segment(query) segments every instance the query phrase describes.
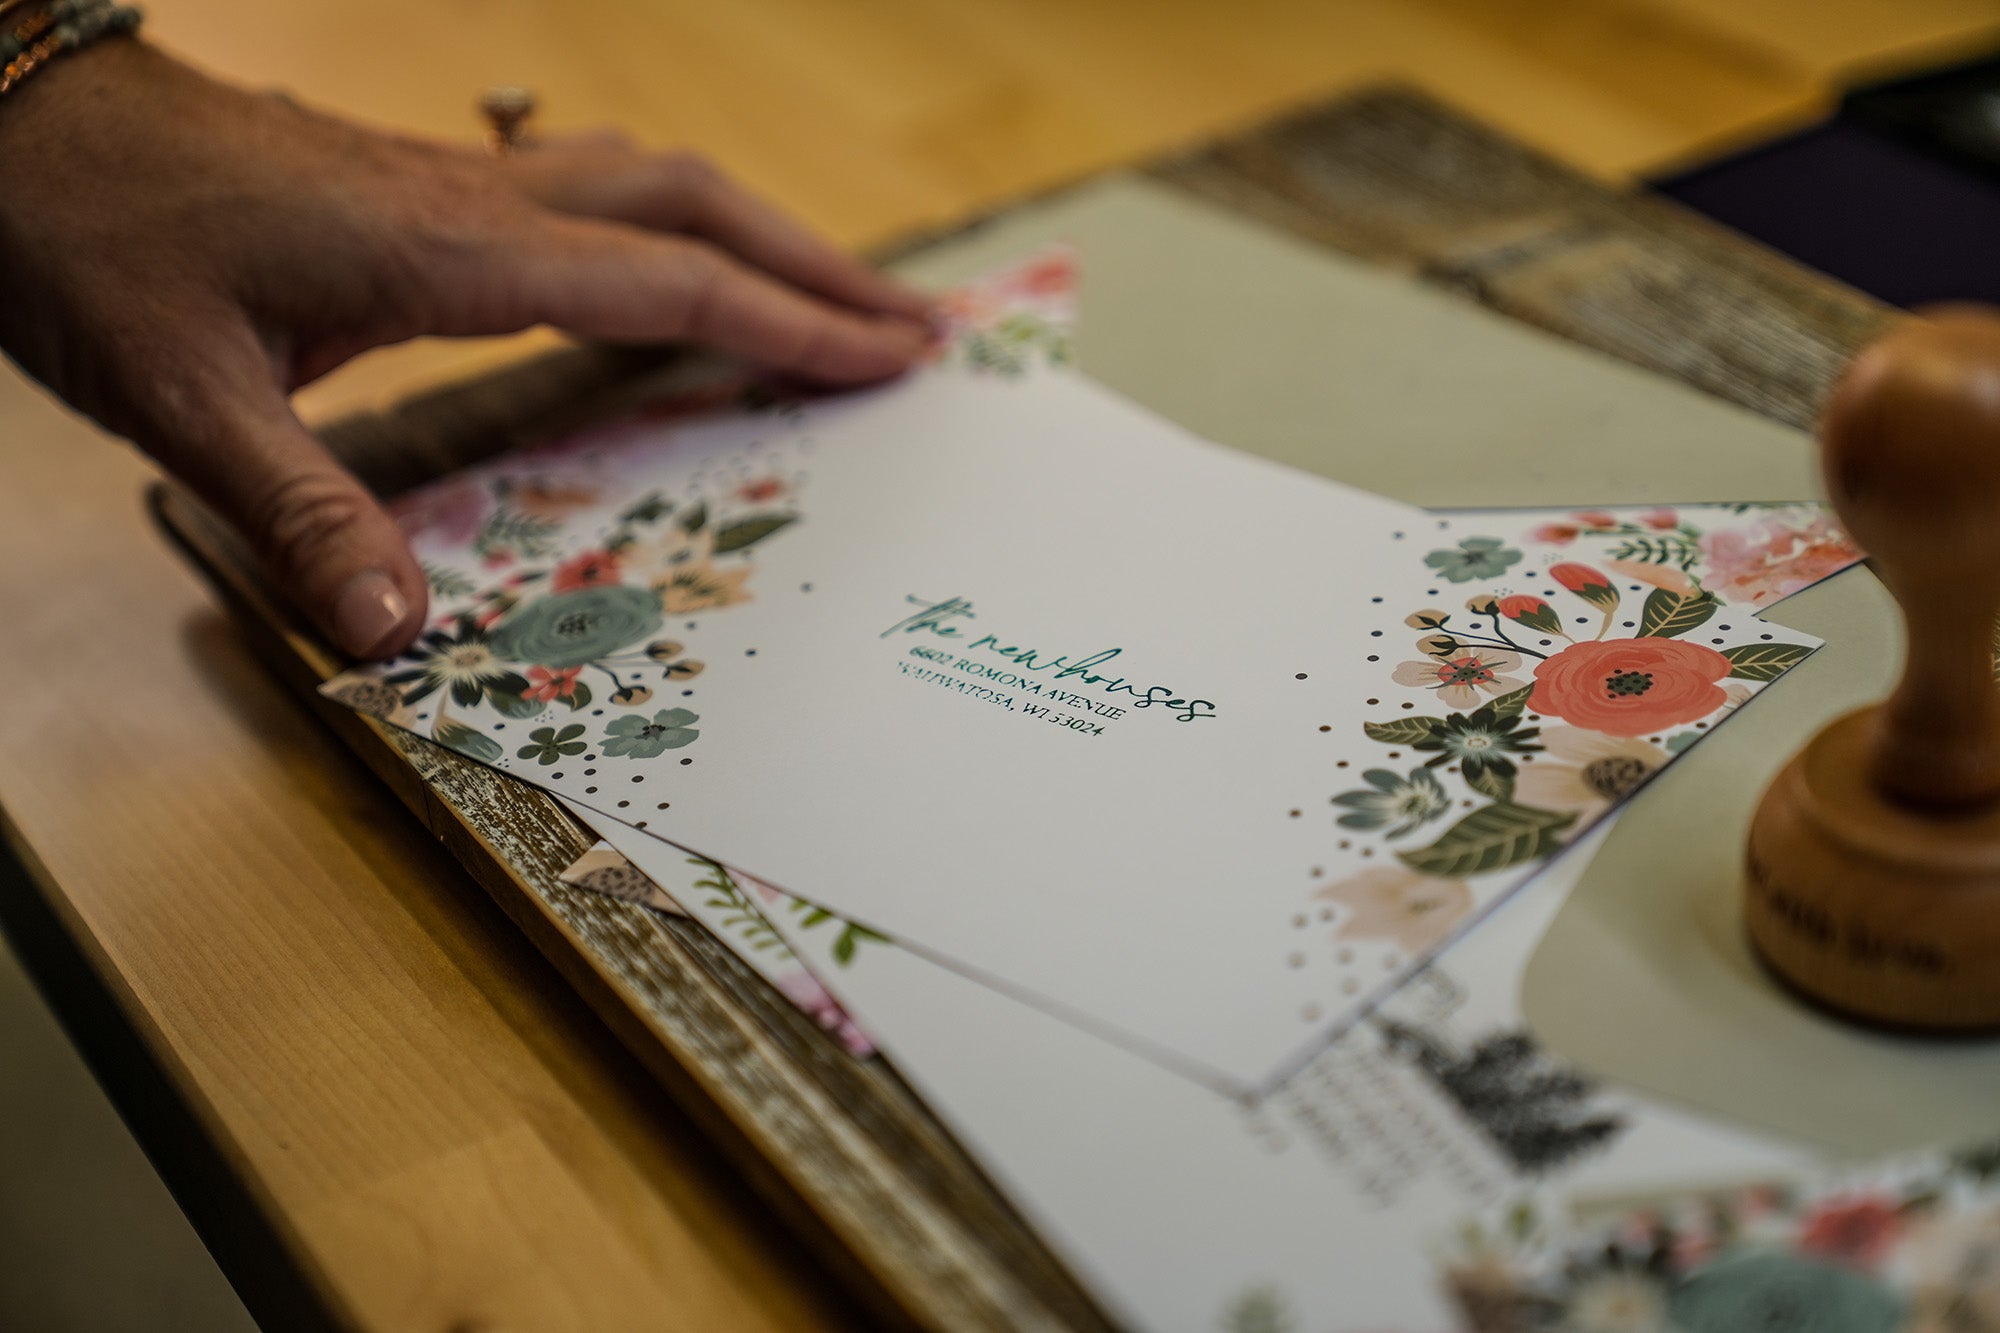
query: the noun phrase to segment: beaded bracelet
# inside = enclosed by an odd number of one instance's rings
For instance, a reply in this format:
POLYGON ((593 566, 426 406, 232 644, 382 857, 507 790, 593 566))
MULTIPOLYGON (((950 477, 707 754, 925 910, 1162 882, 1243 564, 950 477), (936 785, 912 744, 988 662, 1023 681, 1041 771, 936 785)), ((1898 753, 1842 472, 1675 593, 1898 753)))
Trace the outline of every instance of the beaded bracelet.
POLYGON ((0 20, 31 8, 35 11, 11 31, 0 37, 0 97, 7 94, 62 53, 78 50, 105 36, 137 29, 142 17, 137 9, 116 4, 113 0, 56 0, 38 5, 29 0, 0 0, 0 20))
POLYGON ((0 36, 0 62, 10 61, 27 50, 45 33, 58 37, 65 48, 72 49, 113 31, 124 31, 136 26, 140 17, 138 10, 121 7, 111 0, 0 0, 0 21, 14 10, 33 8, 38 11, 19 27, 0 36))

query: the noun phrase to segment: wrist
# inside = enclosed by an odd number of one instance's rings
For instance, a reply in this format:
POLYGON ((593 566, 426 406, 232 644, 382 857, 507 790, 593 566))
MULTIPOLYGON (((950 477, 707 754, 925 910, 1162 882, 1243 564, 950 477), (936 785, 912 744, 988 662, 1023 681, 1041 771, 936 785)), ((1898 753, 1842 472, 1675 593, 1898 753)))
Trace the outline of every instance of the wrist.
POLYGON ((0 103, 24 91, 27 85, 45 78, 56 66, 71 63, 80 55, 108 39, 122 38, 136 31, 142 18, 138 10, 113 0, 0 0, 0 103))

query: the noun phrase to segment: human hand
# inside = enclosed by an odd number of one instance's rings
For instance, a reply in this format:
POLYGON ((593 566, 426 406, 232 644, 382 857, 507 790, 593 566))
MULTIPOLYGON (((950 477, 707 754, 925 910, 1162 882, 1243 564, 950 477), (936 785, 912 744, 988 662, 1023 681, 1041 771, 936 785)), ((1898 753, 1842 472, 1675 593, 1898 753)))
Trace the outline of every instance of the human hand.
POLYGON ((69 403, 138 445, 215 507, 253 544, 275 580, 349 653, 372 658, 401 650, 425 622, 426 582, 391 517, 294 417, 287 395, 364 350, 418 336, 500 334, 544 323, 595 340, 700 342, 793 375, 834 385, 879 380, 908 367, 928 340, 924 299, 849 259, 688 155, 640 153, 617 136, 598 135, 501 159, 370 130, 213 80, 132 39, 111 39, 59 61, 0 103, 0 274, 0 348, 69 403))

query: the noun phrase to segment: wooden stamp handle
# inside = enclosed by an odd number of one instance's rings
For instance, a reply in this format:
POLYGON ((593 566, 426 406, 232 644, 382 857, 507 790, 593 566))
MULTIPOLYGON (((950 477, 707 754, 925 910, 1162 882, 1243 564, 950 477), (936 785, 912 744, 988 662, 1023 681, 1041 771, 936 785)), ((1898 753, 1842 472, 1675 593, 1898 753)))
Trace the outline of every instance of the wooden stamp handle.
POLYGON ((2000 312, 1959 307, 1899 327, 1859 355, 1836 389, 1821 425, 1827 487, 1838 513, 1902 608, 1909 648, 1904 675, 1883 709, 1870 754, 1870 778, 1884 794, 1910 807, 1943 811, 1974 809, 2000 801, 2000 692, 1994 684, 1993 640, 2000 609, 2000 312))

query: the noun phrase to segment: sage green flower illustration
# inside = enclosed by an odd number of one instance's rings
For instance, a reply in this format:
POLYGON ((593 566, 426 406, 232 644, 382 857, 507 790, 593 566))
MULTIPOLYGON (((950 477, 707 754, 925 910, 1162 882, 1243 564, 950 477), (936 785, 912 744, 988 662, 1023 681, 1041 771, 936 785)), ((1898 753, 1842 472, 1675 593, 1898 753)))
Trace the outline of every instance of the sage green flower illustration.
POLYGON ((668 750, 684 747, 696 740, 700 732, 691 725, 699 720, 697 715, 683 707, 658 711, 651 720, 630 716, 618 718, 609 723, 600 747, 604 754, 639 759, 654 758, 668 750))
POLYGON ((552 766, 565 756, 572 756, 584 753, 588 746, 580 739, 585 729, 582 723, 571 723, 559 729, 552 727, 540 727, 530 733, 529 743, 517 750, 517 757, 524 759, 535 758, 542 766, 552 766))
POLYGON ((646 590, 622 586, 596 586, 551 595, 525 604, 492 629, 488 642, 494 653, 507 660, 558 668, 579 666, 614 653, 658 630, 663 618, 658 596, 646 590))
POLYGON ((1439 781, 1428 768, 1417 768, 1406 779, 1386 769, 1369 769, 1361 775, 1368 788, 1344 793, 1333 798, 1333 803, 1348 810, 1336 822, 1343 827, 1370 830, 1396 825, 1384 836, 1396 838, 1451 810, 1451 802, 1439 781))
POLYGON ((1771 1333, 1894 1333, 1902 1315, 1901 1302, 1886 1285, 1863 1272, 1787 1253, 1766 1250, 1726 1258, 1689 1277, 1673 1292, 1668 1309, 1672 1328, 1690 1333, 1741 1333, 1745 1330, 1767 1330, 1771 1333))
POLYGON ((1447 581, 1456 583, 1497 578, 1523 558, 1521 550, 1506 547, 1500 539, 1488 537, 1470 537, 1462 540, 1457 548, 1434 550, 1425 556, 1424 562, 1447 581))
POLYGON ((502 754, 502 747, 489 737, 469 726, 448 718, 440 718, 433 726, 432 735, 434 740, 448 748, 477 761, 490 764, 498 762, 502 754))

